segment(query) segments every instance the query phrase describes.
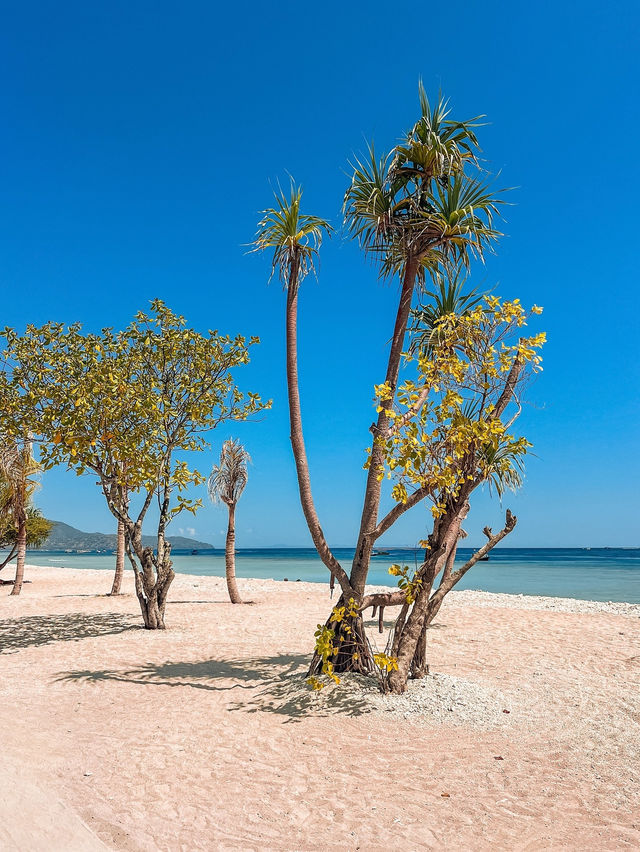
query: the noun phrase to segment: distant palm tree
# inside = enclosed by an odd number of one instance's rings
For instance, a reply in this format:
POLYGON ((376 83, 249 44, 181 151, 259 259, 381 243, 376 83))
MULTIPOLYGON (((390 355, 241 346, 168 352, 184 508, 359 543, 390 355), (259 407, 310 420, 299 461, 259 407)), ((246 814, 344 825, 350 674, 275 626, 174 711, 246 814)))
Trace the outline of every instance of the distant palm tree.
POLYGON ((39 468, 31 453, 31 443, 30 439, 20 440, 9 437, 0 446, 0 475, 3 485, 0 495, 0 514, 11 519, 17 531, 16 541, 17 553, 16 575, 11 595, 19 595, 23 584, 27 536, 28 505, 29 499, 35 488, 33 477, 39 468))
POLYGON ((219 464, 213 466, 208 482, 208 490, 211 500, 217 503, 223 502, 227 507, 229 515, 225 555, 227 588, 232 604, 238 604, 243 603, 237 587, 235 572, 235 511, 237 503, 241 496, 248 481, 247 465, 251 460, 249 455, 238 439, 228 439, 223 443, 220 455, 219 464))

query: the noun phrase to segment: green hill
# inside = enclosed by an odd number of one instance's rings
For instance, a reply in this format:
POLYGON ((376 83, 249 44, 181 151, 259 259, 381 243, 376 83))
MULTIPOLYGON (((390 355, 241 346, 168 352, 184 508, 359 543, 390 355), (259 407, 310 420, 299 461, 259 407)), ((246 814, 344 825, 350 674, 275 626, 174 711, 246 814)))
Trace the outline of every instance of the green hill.
MULTIPOLYGON (((92 533, 84 532, 62 522, 52 521, 53 526, 51 532, 43 549, 49 550, 72 551, 113 551, 116 547, 116 534, 92 533)), ((200 550, 215 549, 212 544, 181 536, 167 536, 174 550, 200 550)), ((156 539, 152 536, 143 536, 143 545, 155 547, 156 539)))

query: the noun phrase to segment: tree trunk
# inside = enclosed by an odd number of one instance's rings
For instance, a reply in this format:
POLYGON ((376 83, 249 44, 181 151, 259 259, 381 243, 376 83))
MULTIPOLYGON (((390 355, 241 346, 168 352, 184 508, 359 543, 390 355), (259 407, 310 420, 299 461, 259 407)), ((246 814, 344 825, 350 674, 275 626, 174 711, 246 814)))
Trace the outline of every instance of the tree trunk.
POLYGON ((235 574, 235 503, 233 504, 228 504, 229 519, 226 540, 225 557, 226 579, 227 587, 230 599, 233 604, 241 604, 242 600, 237 586, 235 574))
POLYGON ((109 595, 119 595, 121 592, 121 588, 124 570, 125 554, 125 527, 123 521, 118 519, 117 532, 116 567, 111 591, 109 595))
POLYGON ((145 627, 147 629, 153 630, 157 629, 162 630, 166 629, 164 618, 164 607, 160 608, 158 590, 159 589, 155 588, 143 598, 139 597, 140 604, 145 627))
MULTIPOLYGON (((339 622, 334 621, 333 612, 324 625, 334 632, 332 643, 336 650, 336 654, 330 660, 336 673, 355 672, 362 674, 372 674, 375 668, 371 650, 367 641, 362 614, 355 617, 346 616, 339 622)), ((313 656, 308 675, 321 675, 322 660, 316 651, 313 656)), ((345 606, 345 599, 343 594, 338 601, 335 608, 345 606)))
POLYGON ((164 619, 168 590, 175 576, 170 558, 170 544, 163 551, 163 559, 155 571, 153 550, 149 547, 141 548, 141 537, 139 529, 134 529, 133 536, 135 540, 133 544, 142 567, 141 571, 137 568, 135 560, 131 551, 131 542, 127 539, 127 548, 134 573, 135 587, 143 618, 145 628, 150 630, 165 629, 165 623, 164 619))
POLYGON ((333 587, 333 578, 337 577, 344 592, 350 589, 345 571, 330 550, 319 522, 312 495, 307 457, 303 434, 298 379, 297 348, 297 317, 299 260, 292 263, 287 290, 286 319, 286 365, 290 428, 290 437, 295 463, 301 506, 315 547, 324 564, 329 568, 332 578, 331 582, 333 587))
POLYGON ((427 651, 426 653, 428 619, 425 619, 425 623, 417 643, 410 669, 410 676, 415 679, 419 679, 425 677, 429 672, 429 668, 427 662, 427 651))
POLYGON ((381 482, 379 474, 383 464, 384 450, 375 438, 384 435, 389 426, 389 418, 387 413, 397 388, 401 359, 413 295, 418 267, 418 260, 410 259, 406 264, 399 304, 394 328, 385 380, 393 396, 389 401, 381 403, 382 409, 379 413, 377 423, 372 428, 373 438, 358 540, 351 571, 350 582, 358 594, 363 595, 367 578, 372 550, 375 543, 373 532, 376 528, 381 494, 381 482))
POLYGON ((17 544, 14 544, 11 550, 8 555, 0 565, 0 571, 2 571, 6 566, 16 555, 17 548, 17 544))
POLYGON ((17 554, 16 575, 11 595, 19 595, 21 591, 23 583, 26 550, 27 534, 27 520, 26 513, 22 510, 18 518, 17 554))

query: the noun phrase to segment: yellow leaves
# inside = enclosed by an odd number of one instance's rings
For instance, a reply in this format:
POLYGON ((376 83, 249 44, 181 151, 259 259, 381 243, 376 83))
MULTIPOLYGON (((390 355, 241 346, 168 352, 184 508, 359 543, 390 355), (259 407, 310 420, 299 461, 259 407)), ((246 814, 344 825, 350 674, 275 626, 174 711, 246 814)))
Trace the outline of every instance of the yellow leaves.
POLYGON ((392 499, 399 503, 405 504, 408 499, 408 494, 406 486, 402 483, 397 483, 393 488, 391 493, 392 499))
POLYGON ((384 653, 376 653, 374 656, 374 662, 383 674, 387 674, 394 670, 398 671, 398 665, 397 658, 389 656, 384 653))
POLYGON ((53 442, 56 446, 57 445, 61 444, 62 440, 62 436, 60 432, 56 432, 53 438, 53 442))

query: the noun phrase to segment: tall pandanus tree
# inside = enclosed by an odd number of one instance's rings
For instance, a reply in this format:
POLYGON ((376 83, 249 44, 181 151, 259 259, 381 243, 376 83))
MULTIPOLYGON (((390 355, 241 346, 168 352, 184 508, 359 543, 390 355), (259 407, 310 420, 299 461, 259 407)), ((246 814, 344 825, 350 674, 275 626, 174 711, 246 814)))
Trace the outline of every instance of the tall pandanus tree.
POLYGON ((272 251, 272 277, 276 272, 286 291, 286 366, 290 427, 290 438, 295 462, 301 505, 313 542, 320 557, 331 573, 332 581, 335 576, 348 585, 348 578, 327 544, 313 500, 303 431, 298 380, 297 329, 299 288, 305 277, 315 269, 315 260, 324 235, 332 233, 332 228, 324 219, 301 212, 302 189, 291 182, 289 198, 279 189, 275 194, 276 206, 263 211, 254 244, 254 251, 272 251))
POLYGON ((228 510, 228 525, 225 552, 226 582, 230 599, 233 604, 241 604, 242 600, 237 585, 235 573, 235 513, 237 504, 248 482, 248 473, 247 466, 251 460, 248 453, 238 439, 228 439, 223 443, 218 464, 213 466, 208 482, 208 491, 212 501, 224 503, 228 510))
POLYGON ((32 456, 31 440, 27 439, 20 439, 10 436, 4 436, 0 448, 0 475, 4 486, 0 495, 1 502, 0 513, 11 518, 16 530, 16 573, 11 595, 19 595, 23 586, 26 549, 29 499, 35 488, 34 476, 40 468, 32 456))
POLYGON ((500 235, 493 225, 499 202, 495 195, 473 175, 468 174, 469 168, 477 168, 476 152, 480 150, 475 133, 478 118, 461 122, 450 119, 449 103, 440 96, 432 108, 420 84, 421 115, 403 141, 386 156, 377 159, 373 147, 369 148, 368 159, 356 159, 351 184, 345 195, 344 210, 347 227, 365 251, 378 261, 381 277, 388 278, 398 276, 401 284, 384 383, 385 393, 380 402, 377 422, 372 426, 373 439, 360 527, 350 580, 359 597, 363 596, 372 550, 376 539, 383 473, 382 449, 396 392, 403 348, 415 293, 430 278, 448 277, 454 268, 468 266, 473 256, 482 258, 484 252, 500 235))

